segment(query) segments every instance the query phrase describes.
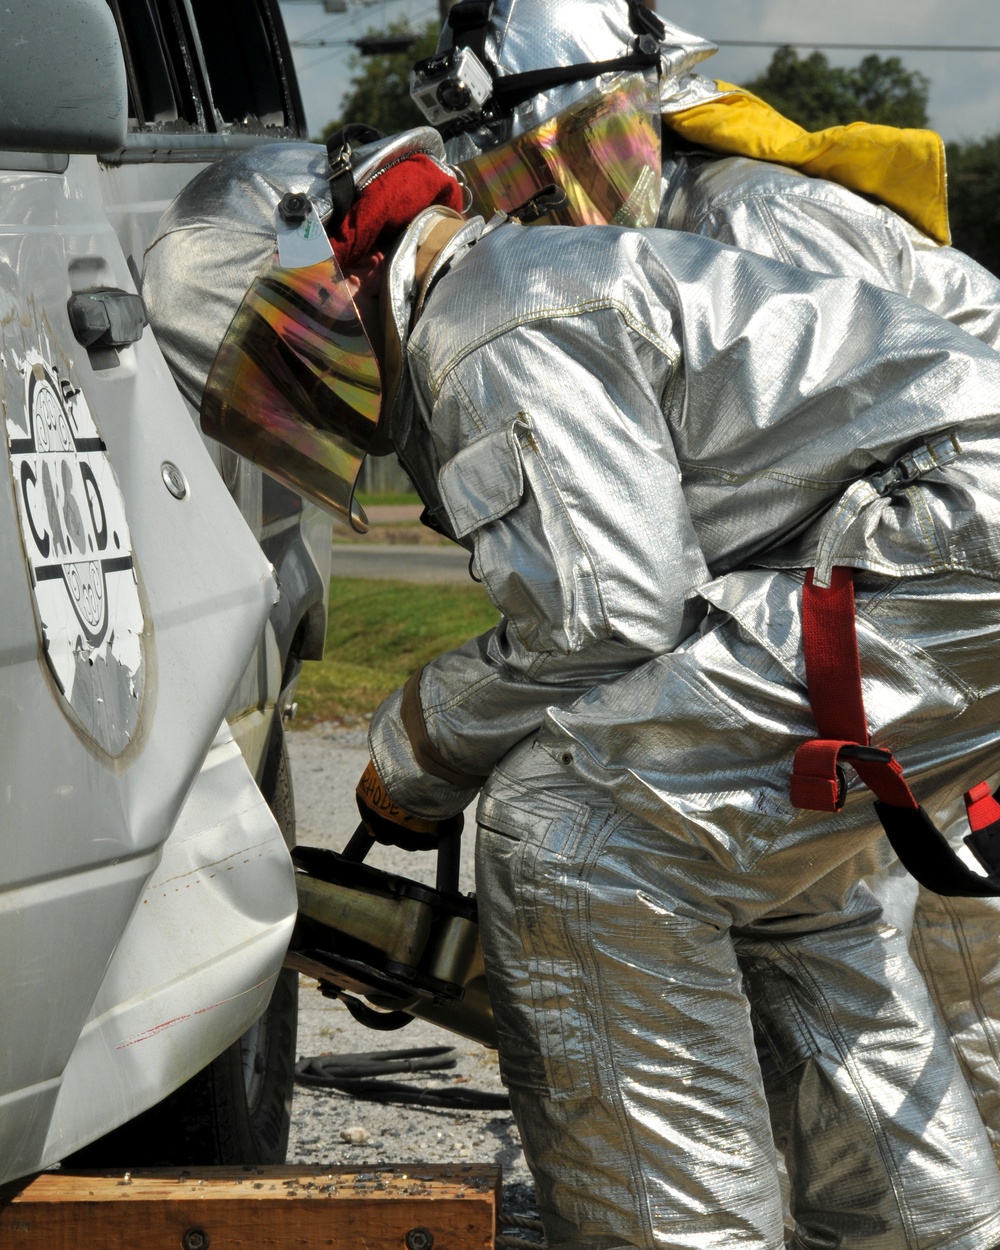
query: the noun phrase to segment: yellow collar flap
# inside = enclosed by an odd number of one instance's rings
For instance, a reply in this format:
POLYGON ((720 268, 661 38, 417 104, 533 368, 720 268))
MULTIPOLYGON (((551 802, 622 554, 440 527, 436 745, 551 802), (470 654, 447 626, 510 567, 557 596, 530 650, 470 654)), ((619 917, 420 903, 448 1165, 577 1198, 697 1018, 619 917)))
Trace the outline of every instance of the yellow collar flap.
POLYGON ((825 178, 882 202, 939 243, 950 243, 944 149, 941 137, 931 130, 901 128, 858 122, 810 133, 782 115, 764 101, 741 88, 719 81, 717 86, 722 95, 680 111, 664 114, 663 123, 684 139, 714 151, 774 162, 789 166, 811 176, 825 178))

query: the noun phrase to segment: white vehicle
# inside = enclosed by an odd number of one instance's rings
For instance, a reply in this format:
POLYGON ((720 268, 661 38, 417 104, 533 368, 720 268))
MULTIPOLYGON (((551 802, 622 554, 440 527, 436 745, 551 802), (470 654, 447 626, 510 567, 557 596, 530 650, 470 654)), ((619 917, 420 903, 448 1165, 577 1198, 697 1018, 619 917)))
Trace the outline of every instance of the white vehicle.
POLYGON ((295 976, 280 969, 295 917, 295 886, 288 851, 295 825, 281 731, 301 662, 323 654, 331 521, 233 455, 207 444, 172 379, 145 318, 137 286, 145 244, 168 201, 205 163, 241 145, 300 135, 302 113, 274 0, 15 0, 0 8, 0 402, 4 434, 0 481, 0 1181, 23 1176, 82 1150, 89 1163, 273 1161, 284 1157, 294 1056, 295 976))

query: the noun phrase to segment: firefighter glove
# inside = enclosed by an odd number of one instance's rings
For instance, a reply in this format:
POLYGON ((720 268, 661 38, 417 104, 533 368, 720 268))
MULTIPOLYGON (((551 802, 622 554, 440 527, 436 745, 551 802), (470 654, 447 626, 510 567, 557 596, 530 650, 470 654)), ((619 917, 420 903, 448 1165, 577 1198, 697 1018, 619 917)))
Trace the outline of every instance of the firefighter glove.
POLYGON ((462 813, 439 820, 411 815, 394 802, 378 775, 374 763, 370 760, 356 788, 356 799, 362 822, 370 836, 382 844, 393 845, 409 851, 436 849, 440 839, 461 832, 464 823, 462 813))

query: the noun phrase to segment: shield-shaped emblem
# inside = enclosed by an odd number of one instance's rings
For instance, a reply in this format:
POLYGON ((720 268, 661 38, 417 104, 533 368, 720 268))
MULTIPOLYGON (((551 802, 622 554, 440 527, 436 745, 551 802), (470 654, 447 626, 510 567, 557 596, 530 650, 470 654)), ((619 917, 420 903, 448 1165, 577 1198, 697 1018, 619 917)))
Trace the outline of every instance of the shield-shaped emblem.
POLYGON ((106 447, 81 390, 70 385, 39 353, 30 350, 20 365, 24 383, 22 413, 8 405, 6 424, 17 510, 48 667, 64 699, 83 728, 108 754, 119 755, 133 738, 138 724, 144 683, 143 616, 125 502, 106 447))

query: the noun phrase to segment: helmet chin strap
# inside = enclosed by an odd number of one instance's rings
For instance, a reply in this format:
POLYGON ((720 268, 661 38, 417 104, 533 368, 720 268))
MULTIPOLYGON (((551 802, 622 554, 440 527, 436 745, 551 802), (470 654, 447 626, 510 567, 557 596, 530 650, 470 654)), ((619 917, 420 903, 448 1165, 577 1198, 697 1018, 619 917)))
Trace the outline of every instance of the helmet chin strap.
POLYGON ((630 12, 630 26, 637 35, 649 34, 659 42, 665 38, 666 28, 659 16, 641 0, 627 0, 630 12))
POLYGON ((371 143, 383 137, 380 131, 361 123, 350 123, 331 134, 327 141, 328 167, 327 177, 331 191, 332 211, 327 226, 328 233, 333 234, 339 229, 356 198, 356 190, 352 166, 353 148, 371 143))

